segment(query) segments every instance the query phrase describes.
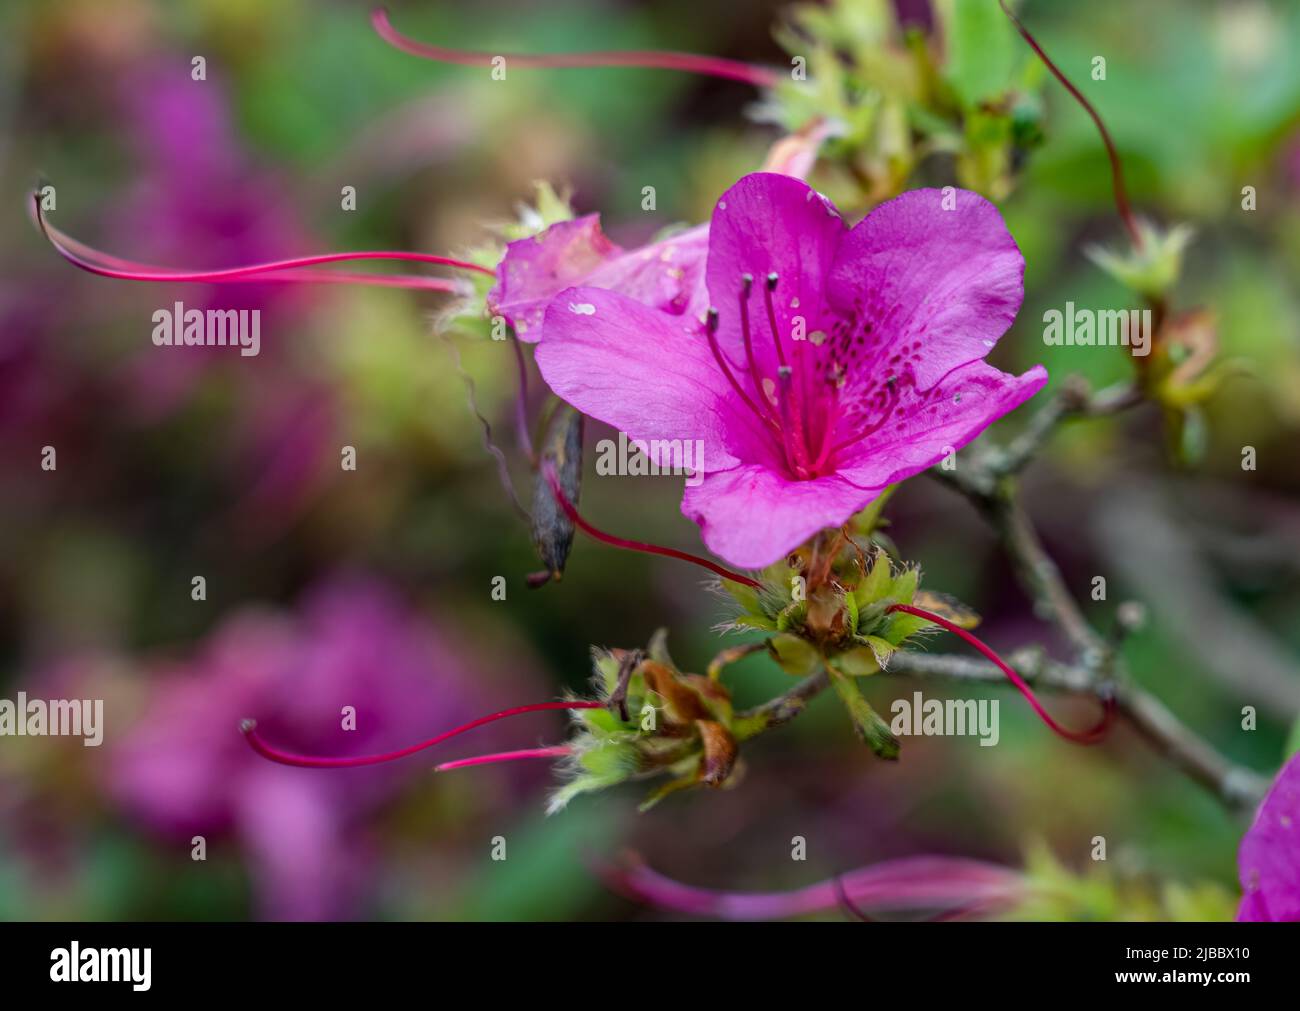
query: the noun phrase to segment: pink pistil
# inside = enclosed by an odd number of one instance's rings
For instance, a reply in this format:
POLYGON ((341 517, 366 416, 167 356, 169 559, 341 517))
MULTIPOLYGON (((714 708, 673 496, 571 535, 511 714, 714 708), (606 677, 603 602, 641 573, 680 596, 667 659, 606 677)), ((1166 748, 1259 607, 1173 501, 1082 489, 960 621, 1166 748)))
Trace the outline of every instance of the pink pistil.
POLYGON ((1103 715, 1097 724, 1085 731, 1073 731, 1060 726, 1043 707, 1024 679, 992 649, 967 630, 932 612, 906 604, 895 604, 886 608, 886 613, 902 612, 926 619, 957 635, 972 646, 1000 669, 1023 695, 1035 712, 1049 728, 1065 739, 1084 744, 1097 743, 1107 735, 1115 714, 1115 704, 1113 699, 1107 697, 1103 702, 1103 715))
POLYGON ((542 463, 544 475, 557 501, 571 521, 589 535, 609 545, 627 550, 659 555, 689 562, 707 569, 727 580, 761 589, 761 582, 727 569, 707 559, 673 548, 622 538, 596 528, 583 517, 565 494, 561 487, 553 465, 549 460, 542 463))
POLYGON ((583 68, 626 67, 673 70, 738 81, 760 88, 774 88, 780 81, 779 75, 770 69, 724 58, 676 52, 644 51, 606 51, 560 54, 495 54, 442 47, 416 41, 399 33, 391 24, 386 9, 378 8, 371 12, 372 25, 377 34, 395 48, 422 58, 465 66, 492 67, 497 58, 505 59, 506 64, 529 68, 583 68))
POLYGON ((379 764, 403 758, 483 725, 512 716, 541 711, 593 709, 604 708, 605 703, 597 701, 565 701, 534 704, 510 708, 476 719, 416 744, 390 752, 354 757, 327 757, 302 755, 285 752, 266 743, 257 731, 255 720, 247 719, 242 722, 240 728, 254 751, 271 761, 292 766, 312 768, 344 768, 379 764))
POLYGON ((1117 210, 1135 248, 1140 251, 1144 244, 1141 232, 1129 204, 1124 180, 1122 163, 1113 140, 1103 121, 1091 103, 1051 60, 1038 42, 1006 5, 1005 0, 998 0, 1004 13, 1047 68, 1082 107, 1097 127, 1110 162, 1113 192, 1117 210))
POLYGON ((571 753, 572 749, 568 744, 555 746, 500 752, 460 759, 440 764, 434 767, 434 772, 443 772, 461 768, 524 759, 562 757, 571 753))
POLYGON ((467 261, 430 254, 400 251, 357 251, 321 254, 223 269, 194 271, 164 268, 111 256, 70 238, 46 221, 37 196, 33 197, 34 221, 55 250, 69 262, 87 272, 108 278, 149 282, 206 283, 257 281, 263 282, 360 283, 458 292, 462 286, 448 279, 365 274, 333 271, 312 271, 305 268, 336 262, 379 260, 413 262, 453 267, 496 276, 493 270, 467 261))

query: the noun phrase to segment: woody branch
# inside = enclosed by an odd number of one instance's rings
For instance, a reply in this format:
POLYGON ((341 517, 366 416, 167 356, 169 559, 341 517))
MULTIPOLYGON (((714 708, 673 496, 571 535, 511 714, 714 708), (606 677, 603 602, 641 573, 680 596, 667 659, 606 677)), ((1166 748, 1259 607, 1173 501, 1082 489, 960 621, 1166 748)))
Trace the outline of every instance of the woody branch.
MULTIPOLYGON (((1135 386, 1123 383, 1094 393, 1079 377, 1074 377, 1037 413, 1020 436, 1004 446, 975 444, 953 471, 933 470, 932 475, 967 498, 991 526, 1021 581, 1044 615, 1060 628, 1076 653, 1072 663, 1056 661, 1037 648, 1018 650, 1007 659, 1036 689, 1113 699, 1119 714, 1160 754, 1234 811, 1251 811, 1263 797, 1269 781, 1226 758, 1181 721, 1157 697, 1133 682, 1115 639, 1103 635, 1085 618, 1021 502, 1015 474, 1028 464, 1065 419, 1109 415, 1136 405, 1142 399, 1135 386)), ((884 674, 1005 685, 1005 675, 991 662, 954 655, 933 655, 904 650, 893 655, 884 674)), ((809 701, 829 686, 829 675, 824 668, 803 679, 789 691, 741 715, 755 724, 760 733, 795 719, 809 701)))

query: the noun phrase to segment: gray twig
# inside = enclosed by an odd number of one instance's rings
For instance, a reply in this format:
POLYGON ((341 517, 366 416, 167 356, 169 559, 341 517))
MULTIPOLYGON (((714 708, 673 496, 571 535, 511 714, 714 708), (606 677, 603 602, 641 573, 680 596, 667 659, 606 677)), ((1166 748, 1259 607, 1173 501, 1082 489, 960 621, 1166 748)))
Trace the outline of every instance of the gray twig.
MULTIPOLYGON (((1070 664, 1052 660, 1040 649, 1019 650, 1007 659, 1025 680, 1044 690, 1113 698, 1119 714, 1156 750, 1232 810, 1249 811, 1259 803, 1268 787, 1266 778, 1225 758, 1176 717, 1159 699, 1133 682, 1118 651, 1118 639, 1108 638, 1089 623, 1046 549, 1020 499, 1015 475, 1036 455, 1063 421, 1073 417, 1093 417, 1115 413, 1142 401, 1138 387, 1126 383, 1093 393, 1080 380, 1072 380, 1032 418, 1024 432, 1005 447, 979 447, 965 453, 956 470, 934 469, 930 474, 968 499, 991 526, 1039 611, 1061 629, 1077 655, 1070 664)), ((992 663, 967 657, 901 651, 892 655, 886 674, 1006 684, 1005 674, 992 663)), ((737 716, 750 737, 794 719, 810 700, 830 684, 824 668, 802 680, 789 691, 737 716)))

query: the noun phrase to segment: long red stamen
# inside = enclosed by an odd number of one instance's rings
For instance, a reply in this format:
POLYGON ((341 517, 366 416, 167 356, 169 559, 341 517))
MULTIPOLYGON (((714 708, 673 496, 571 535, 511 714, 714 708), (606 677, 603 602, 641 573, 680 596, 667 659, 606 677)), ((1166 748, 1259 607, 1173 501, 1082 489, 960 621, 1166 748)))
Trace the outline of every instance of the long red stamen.
POLYGON ((623 538, 605 532, 593 526, 580 514, 561 488, 553 464, 549 461, 543 461, 543 472, 557 501, 573 523, 594 538, 612 546, 629 550, 669 557, 689 562, 707 569, 727 580, 758 588, 762 585, 758 581, 727 569, 707 559, 676 549, 623 538))
POLYGON ((779 364, 783 366, 787 364, 778 327, 773 300, 773 295, 780 277, 775 273, 770 273, 766 279, 764 287, 764 295, 766 312, 779 364))
POLYGON ((501 57, 510 65, 532 68, 582 68, 627 67, 673 70, 738 81, 760 88, 774 88, 780 79, 776 71, 730 59, 667 51, 605 51, 559 54, 497 54, 447 48, 419 42, 401 34, 392 26, 385 8, 375 8, 371 14, 371 23, 377 34, 395 48, 426 59, 465 66, 491 67, 496 58, 501 57))
POLYGON ((434 766, 434 772, 443 772, 468 767, 522 759, 562 757, 571 753, 572 749, 568 744, 554 746, 494 753, 455 760, 434 766))
POLYGON ((447 266, 496 276, 493 270, 467 261, 430 254, 400 251, 359 251, 321 254, 223 269, 196 271, 166 268, 124 259, 103 253, 73 239, 46 221, 38 197, 33 198, 33 220, 57 252, 70 263, 92 274, 115 279, 151 282, 202 283, 241 282, 357 283, 447 291, 460 291, 464 285, 447 279, 394 275, 372 275, 350 272, 308 270, 304 268, 336 262, 376 260, 414 262, 447 266))
POLYGON ((760 400, 767 404, 766 394, 762 386, 762 377, 758 368, 753 348, 748 307, 748 300, 752 289, 753 279, 751 274, 743 274, 742 285, 739 301, 739 310, 743 343, 748 371, 760 400))
POLYGON ((783 441, 785 446, 787 462, 799 478, 806 479, 812 476, 806 448, 806 437, 801 409, 791 366, 781 366, 778 370, 778 380, 779 406, 782 422, 783 441))
POLYGON ((1110 162, 1115 203, 1119 214, 1136 249, 1142 250, 1143 241, 1127 198, 1122 166, 1116 147, 1104 123, 1090 102, 1069 80, 1047 55, 1035 38, 1008 8, 1004 0, 998 0, 1002 9, 1021 35, 1051 72, 1092 119, 1100 134, 1110 162))
POLYGON ((902 612, 926 619, 957 635, 971 645, 1001 670, 1017 688, 1043 722, 1061 737, 1082 744, 1097 743, 1106 736, 1115 715, 1115 707, 1113 699, 1108 698, 1103 701, 1103 716, 1096 725, 1085 731, 1071 731, 1059 725, 1044 708, 1024 679, 992 649, 967 630, 932 612, 907 604, 894 604, 886 608, 886 613, 902 612))
POLYGON ((779 423, 766 412, 760 409, 743 388, 728 365, 727 360, 720 347, 716 335, 719 319, 717 308, 710 308, 707 315, 706 335, 712 353, 719 368, 734 390, 758 419, 773 429, 779 437, 781 430, 779 423))
POLYGON ((326 757, 302 755, 285 752, 266 743, 256 729, 256 721, 249 719, 242 722, 240 728, 254 751, 272 761, 291 766, 314 768, 343 768, 379 764, 403 758, 483 725, 512 716, 541 711, 603 708, 605 703, 597 701, 566 701, 541 703, 510 708, 476 719, 416 744, 390 752, 354 757, 326 757))
POLYGON ((764 287, 764 300, 767 319, 778 361, 778 384, 780 399, 780 408, 787 460, 800 477, 815 477, 816 465, 811 465, 811 454, 809 450, 809 429, 811 421, 805 418, 804 405, 806 401, 802 374, 796 377, 785 356, 774 306, 773 294, 779 282, 779 276, 773 272, 766 277, 764 287))

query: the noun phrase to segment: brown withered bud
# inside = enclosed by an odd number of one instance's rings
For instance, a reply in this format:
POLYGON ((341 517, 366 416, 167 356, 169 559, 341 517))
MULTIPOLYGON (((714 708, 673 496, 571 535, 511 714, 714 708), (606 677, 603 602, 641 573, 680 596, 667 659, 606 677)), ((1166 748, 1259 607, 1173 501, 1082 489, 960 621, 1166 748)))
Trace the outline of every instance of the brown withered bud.
POLYGON ((696 674, 679 674, 679 680, 691 688, 706 705, 709 700, 718 703, 729 704, 731 700, 730 693, 724 685, 714 679, 696 674))
POLYGON ((842 599, 828 586, 822 586, 809 595, 805 624, 808 630, 818 642, 827 642, 838 640, 846 632, 842 599))
POLYGON ((648 689, 664 700, 666 723, 682 725, 701 720, 711 720, 713 716, 695 691, 681 680, 674 671, 653 660, 645 660, 640 669, 648 689))
POLYGON ((583 416, 569 405, 561 403, 548 421, 534 482, 531 531, 534 543, 545 569, 528 576, 528 586, 535 588, 553 579, 557 581, 562 577, 574 537, 575 527, 558 501, 546 477, 544 465, 548 462, 553 466, 560 486, 568 500, 576 505, 580 493, 583 437, 583 416))
POLYGON ((738 754, 737 744, 731 733, 720 723, 710 720, 697 720, 696 725, 701 738, 703 754, 699 776, 701 782, 710 787, 718 787, 724 784, 734 768, 738 754))

